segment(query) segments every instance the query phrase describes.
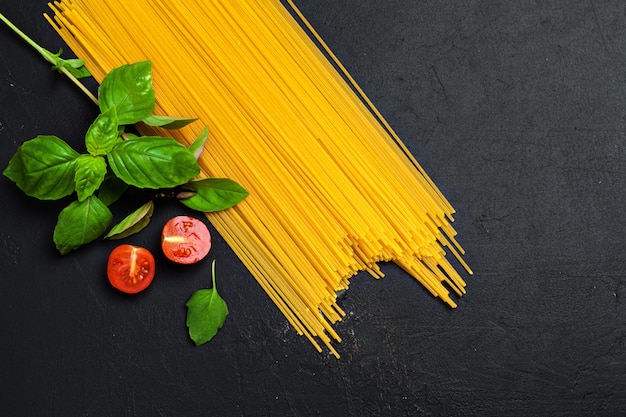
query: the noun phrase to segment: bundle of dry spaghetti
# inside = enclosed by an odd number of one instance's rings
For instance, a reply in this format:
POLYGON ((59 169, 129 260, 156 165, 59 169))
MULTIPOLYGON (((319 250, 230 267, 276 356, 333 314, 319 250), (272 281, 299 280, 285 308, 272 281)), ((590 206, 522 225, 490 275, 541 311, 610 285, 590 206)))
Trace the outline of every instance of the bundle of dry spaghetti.
POLYGON ((341 339, 331 326, 345 315, 336 302, 336 291, 348 288, 348 279, 362 270, 382 278, 379 261, 393 261, 418 280, 434 295, 455 307, 448 290, 463 294, 465 283, 446 257, 446 248, 470 274, 451 226, 453 209, 403 144, 293 4, 284 5, 278 0, 207 1, 191 0, 64 0, 52 4, 54 18, 46 17, 99 82, 111 68, 143 60, 152 60, 158 114, 197 116, 201 120, 173 135, 188 145, 205 125, 210 126, 209 148, 199 160, 205 176, 234 178, 250 192, 248 199, 231 209, 206 215, 293 326, 321 351, 320 340, 337 357, 332 341, 341 339))

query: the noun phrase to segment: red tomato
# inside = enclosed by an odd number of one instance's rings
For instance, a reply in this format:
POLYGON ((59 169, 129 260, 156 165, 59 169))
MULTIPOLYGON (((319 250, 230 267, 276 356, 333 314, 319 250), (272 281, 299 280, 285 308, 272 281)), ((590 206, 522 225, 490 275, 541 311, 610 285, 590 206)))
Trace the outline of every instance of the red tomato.
POLYGON ((107 267, 107 275, 110 282, 114 287, 123 292, 131 294, 137 293, 143 290, 149 286, 154 278, 155 270, 155 261, 153 256, 150 251, 144 248, 127 244, 123 244, 114 248, 109 257, 107 267))
POLYGON ((205 224, 199 219, 187 216, 178 216, 169 220, 163 228, 162 232, 161 243, 163 252, 168 259, 180 264, 192 264, 197 262, 204 258, 208 253, 211 247, 211 236, 209 231, 205 224))

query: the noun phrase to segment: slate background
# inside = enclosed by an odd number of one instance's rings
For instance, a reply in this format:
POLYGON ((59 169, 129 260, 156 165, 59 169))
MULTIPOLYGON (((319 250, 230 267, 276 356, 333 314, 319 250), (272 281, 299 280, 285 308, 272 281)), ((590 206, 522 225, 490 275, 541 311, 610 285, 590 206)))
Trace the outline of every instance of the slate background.
MULTIPOLYGON (((468 279, 468 292, 455 311, 448 309, 392 264, 383 266, 388 278, 378 282, 364 275, 355 277, 342 305, 350 315, 336 327, 345 341, 339 346, 342 359, 316 353, 305 339, 297 336, 217 234, 212 252, 231 314, 215 341, 197 349, 186 338, 184 302, 194 290, 210 285, 209 262, 183 270, 158 259, 160 271, 150 290, 138 297, 123 297, 108 287, 103 269, 112 243, 96 243, 63 257, 56 253, 50 238, 62 202, 39 202, 24 196, 8 179, 0 177, 0 376, 0 416, 529 416, 626 416, 625 219, 626 5, 621 1, 507 1, 310 0, 297 2, 458 210, 456 227, 475 275, 468 279)), ((97 111, 85 97, 4 26, 0 31, 0 166, 3 170, 20 143, 39 134, 56 134, 80 149, 84 132, 97 111)), ((51 51, 62 45, 41 14, 47 11, 46 0, 0 0, 0 11, 51 51)), ((186 213, 182 206, 159 203, 152 228, 126 241, 157 249, 160 225, 173 215, 186 213)))

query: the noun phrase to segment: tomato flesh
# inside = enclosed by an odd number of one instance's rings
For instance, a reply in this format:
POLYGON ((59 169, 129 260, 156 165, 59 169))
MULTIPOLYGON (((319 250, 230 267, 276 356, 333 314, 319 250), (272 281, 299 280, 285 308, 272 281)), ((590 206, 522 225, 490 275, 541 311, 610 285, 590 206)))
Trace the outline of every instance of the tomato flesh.
POLYGON ((109 280, 113 287, 125 293, 134 294, 144 290, 151 284, 155 274, 155 261, 153 256, 150 251, 142 247, 124 244, 117 247, 110 253, 107 266, 107 275, 109 280))
POLYGON ((196 218, 188 216, 178 216, 169 220, 163 227, 161 239, 161 244, 164 255, 169 259, 180 264, 192 264, 198 262, 207 255, 211 248, 211 235, 206 225, 200 220, 196 218))

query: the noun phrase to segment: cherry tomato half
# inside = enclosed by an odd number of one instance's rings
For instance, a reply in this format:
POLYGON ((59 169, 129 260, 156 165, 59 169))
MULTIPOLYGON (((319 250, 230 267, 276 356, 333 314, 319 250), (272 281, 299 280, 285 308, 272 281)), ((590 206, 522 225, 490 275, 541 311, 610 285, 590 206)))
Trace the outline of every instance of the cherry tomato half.
POLYGON ((163 227, 161 239, 161 244, 163 252, 168 259, 180 264, 192 264, 197 262, 204 258, 208 253, 211 247, 211 235, 206 225, 199 219, 187 216, 178 216, 169 220, 163 227))
POLYGON ((151 283, 155 274, 155 260, 150 251, 142 247, 125 244, 118 246, 110 253, 107 266, 107 275, 110 282, 115 288, 125 293, 134 294, 146 289, 151 283))

